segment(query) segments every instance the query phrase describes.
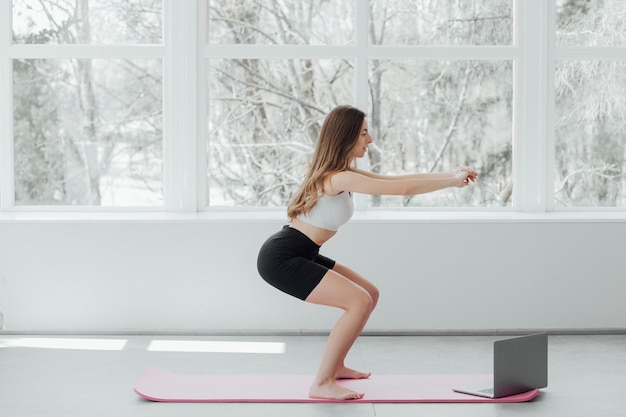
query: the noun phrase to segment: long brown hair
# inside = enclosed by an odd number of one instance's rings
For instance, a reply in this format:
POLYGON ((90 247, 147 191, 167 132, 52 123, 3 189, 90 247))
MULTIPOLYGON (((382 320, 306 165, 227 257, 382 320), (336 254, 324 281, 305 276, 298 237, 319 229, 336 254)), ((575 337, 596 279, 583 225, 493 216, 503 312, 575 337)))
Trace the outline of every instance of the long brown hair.
POLYGON ((331 175, 337 172, 348 170, 353 161, 352 154, 353 149, 358 139, 365 116, 365 112, 350 106, 338 106, 328 114, 321 128, 315 150, 302 186, 292 199, 288 207, 288 216, 291 221, 299 215, 308 213, 323 193, 325 180, 331 175))

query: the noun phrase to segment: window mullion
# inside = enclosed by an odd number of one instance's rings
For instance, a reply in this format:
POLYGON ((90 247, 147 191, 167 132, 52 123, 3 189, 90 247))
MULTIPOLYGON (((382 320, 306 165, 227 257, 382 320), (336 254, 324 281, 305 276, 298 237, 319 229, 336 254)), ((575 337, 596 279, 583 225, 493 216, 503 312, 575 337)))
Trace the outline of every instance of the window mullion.
POLYGON ((197 208, 197 136, 198 114, 197 104, 198 88, 197 42, 198 38, 197 13, 197 2, 185 1, 180 3, 164 2, 165 21, 164 36, 166 48, 164 67, 164 164, 165 207, 169 211, 195 212, 197 208))
POLYGON ((0 28, 3 28, 0 33, 0 91, 3 91, 0 95, 0 211, 7 211, 12 209, 14 205, 14 183, 13 164, 12 103, 12 63, 9 51, 10 51, 12 34, 11 27, 11 2, 1 2, 0 9, 0 28))
POLYGON ((569 46, 567 47, 563 47, 555 48, 555 52, 554 59, 566 60, 568 59, 579 60, 626 60, 626 47, 619 46, 582 47, 573 47, 569 46))
POLYGON ((207 175, 208 161, 207 147, 208 127, 207 119, 208 115, 207 61, 207 59, 204 54, 206 41, 207 43, 208 6, 206 1, 199 1, 197 7, 197 31, 196 35, 197 77, 196 95, 197 105, 197 115, 196 122, 197 126, 196 137, 196 177, 197 181, 196 186, 196 210, 200 212, 206 210, 208 198, 207 192, 208 179, 207 175))
MULTIPOLYGON (((369 105, 369 51, 370 47, 369 42, 369 2, 364 1, 354 0, 355 16, 355 55, 354 94, 355 106, 360 109, 367 112, 369 105)), ((357 210, 363 210, 367 209, 369 197, 365 195, 357 194, 355 200, 355 206, 357 210)), ((359 168, 369 170, 369 158, 362 158, 357 161, 359 168)))
POLYGON ((549 1, 545 6, 547 15, 546 28, 546 32, 544 36, 544 41, 546 44, 546 60, 545 67, 546 80, 544 101, 546 106, 546 113, 545 111, 546 122, 544 130, 545 134, 545 140, 543 148, 545 155, 545 187, 543 191, 545 198, 545 206, 547 211, 554 211, 555 193, 555 172, 556 162, 555 135, 556 103, 555 98, 556 32, 556 9, 555 2, 549 1))
POLYGON ((163 47, 159 45, 114 45, 80 44, 65 44, 61 45, 51 44, 17 44, 11 46, 11 56, 15 59, 105 59, 128 58, 161 58, 163 55, 163 47))
POLYGON ((356 14, 356 19, 355 23, 356 33, 355 84, 355 105, 364 110, 368 108, 368 99, 369 95, 368 86, 368 80, 369 74, 368 67, 369 63, 368 54, 369 48, 368 31, 369 29, 368 2, 355 0, 356 14))
POLYGON ((548 29, 548 2, 541 0, 517 2, 517 42, 521 50, 521 60, 516 63, 514 141, 514 204, 516 209, 525 212, 546 212, 547 178, 547 141, 548 137, 547 122, 549 80, 548 75, 549 48, 547 35, 548 29))

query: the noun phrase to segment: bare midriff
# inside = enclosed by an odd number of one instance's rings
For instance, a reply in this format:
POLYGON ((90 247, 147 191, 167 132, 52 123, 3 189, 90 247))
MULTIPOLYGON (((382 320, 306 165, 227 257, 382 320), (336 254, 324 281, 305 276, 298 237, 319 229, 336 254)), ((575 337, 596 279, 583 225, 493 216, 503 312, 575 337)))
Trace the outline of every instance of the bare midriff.
POLYGON ((338 232, 330 230, 317 227, 309 224, 297 218, 290 223, 290 227, 291 227, 299 231, 308 237, 319 246, 321 246, 327 241, 334 236, 338 232))

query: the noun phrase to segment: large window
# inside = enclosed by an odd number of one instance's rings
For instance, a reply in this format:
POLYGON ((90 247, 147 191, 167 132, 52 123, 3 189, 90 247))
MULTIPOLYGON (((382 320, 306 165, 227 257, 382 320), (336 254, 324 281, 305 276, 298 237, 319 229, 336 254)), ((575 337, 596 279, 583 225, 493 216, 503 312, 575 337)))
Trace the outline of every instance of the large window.
POLYGON ((556 151, 555 160, 555 207, 626 207, 626 56, 623 51, 626 46, 626 5, 624 1, 612 0, 590 2, 557 0, 556 17, 556 41, 561 56, 555 63, 555 105, 556 109, 555 128, 556 151))
POLYGON ((237 207, 283 209, 299 185, 325 114, 337 104, 352 104, 366 111, 374 142, 359 165, 375 172, 393 174, 449 170, 467 164, 480 171, 480 181, 470 187, 408 197, 370 196, 357 200, 359 210, 418 208, 536 211, 626 208, 626 13, 621 0, 586 1, 460 0, 425 1, 393 0, 261 0, 239 1, 208 0, 183 2, 155 0, 14 0, 0 4, 0 207, 1 211, 107 209, 128 208, 192 212, 237 207))
POLYGON ((212 0, 207 2, 209 19, 207 36, 208 52, 216 45, 229 45, 237 54, 237 45, 257 45, 258 57, 247 57, 243 49, 239 56, 224 58, 209 58, 207 63, 209 123, 208 137, 208 206, 285 206, 299 186, 308 155, 312 152, 321 123, 326 112, 338 103, 354 104, 355 57, 326 57, 321 53, 309 52, 312 45, 322 45, 328 48, 337 45, 354 45, 355 36, 353 1, 279 1, 255 0, 247 2, 227 2, 212 0), (273 51, 277 51, 284 57, 276 59, 273 51), (264 51, 259 48, 266 45, 271 47, 264 51), (281 48, 297 45, 298 49, 281 48))
POLYGON ((208 2, 209 18, 207 45, 209 114, 208 149, 208 205, 256 205, 285 206, 298 186, 324 116, 336 104, 355 104, 365 110, 374 140, 365 163, 376 173, 428 172, 452 169, 461 165, 475 165, 481 173, 481 182, 475 187, 407 198, 376 196, 368 198, 368 207, 432 206, 437 207, 511 207, 512 176, 513 62, 510 58, 513 38, 513 1, 433 2, 374 0, 369 2, 339 1, 254 1, 237 3, 213 0, 208 2), (216 45, 230 45, 229 58, 211 58, 216 45), (464 57, 463 46, 482 45, 475 60, 464 57), (449 51, 439 48, 439 58, 429 57, 433 45, 462 45, 449 51), (260 46, 253 50, 258 59, 250 59, 250 44, 260 46), (291 59, 275 60, 277 52, 291 59), (495 45, 507 45, 508 49, 497 49, 495 45), (364 22, 353 16, 363 16, 364 22))
POLYGON ((12 146, 3 148, 3 153, 12 148, 12 201, 17 207, 32 206, 163 206, 162 56, 146 56, 143 45, 157 45, 162 43, 162 0, 127 1, 123 0, 13 0, 11 14, 12 44, 9 50, 15 54, 10 63, 10 82, 12 118, 12 146))

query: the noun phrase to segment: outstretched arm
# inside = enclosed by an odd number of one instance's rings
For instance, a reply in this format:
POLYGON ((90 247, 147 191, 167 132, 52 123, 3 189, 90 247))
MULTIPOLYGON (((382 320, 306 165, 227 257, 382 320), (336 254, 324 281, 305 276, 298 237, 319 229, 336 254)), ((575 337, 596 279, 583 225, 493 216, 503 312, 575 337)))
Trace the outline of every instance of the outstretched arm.
POLYGON ((393 176, 381 175, 356 169, 347 170, 334 174, 330 179, 330 186, 333 192, 347 191, 375 195, 413 195, 431 192, 450 187, 463 187, 476 180, 477 172, 472 169, 463 167, 451 172, 431 173, 414 174, 393 176))
MULTIPOLYGON (((375 173, 354 168, 351 168, 352 171, 365 175, 372 178, 383 179, 387 180, 413 178, 417 179, 424 178, 437 179, 448 178, 451 172, 418 173, 398 175, 383 175, 375 173)), ((467 174, 473 173, 476 177, 477 173, 473 170, 466 167, 462 167, 452 172, 454 175, 459 171, 463 171, 469 173, 467 174)))

